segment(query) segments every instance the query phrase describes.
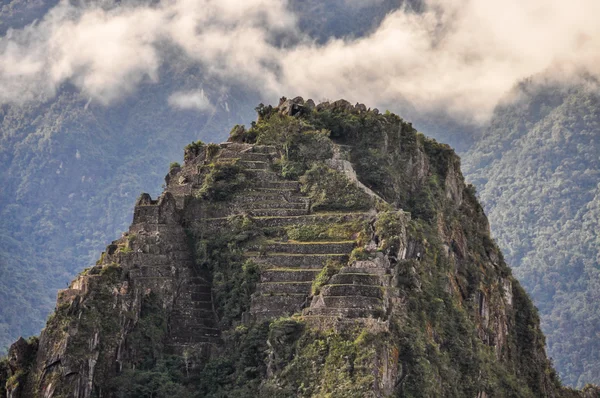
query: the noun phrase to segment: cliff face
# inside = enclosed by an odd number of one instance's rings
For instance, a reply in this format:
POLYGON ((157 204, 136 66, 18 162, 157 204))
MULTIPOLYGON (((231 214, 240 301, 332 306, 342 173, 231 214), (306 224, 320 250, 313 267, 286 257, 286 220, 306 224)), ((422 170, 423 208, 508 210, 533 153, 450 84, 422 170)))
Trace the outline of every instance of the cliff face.
POLYGON ((0 375, 9 397, 183 396, 218 397, 274 396, 278 397, 497 396, 593 396, 597 391, 590 387, 586 393, 562 389, 546 355, 537 313, 490 237, 487 220, 470 186, 464 184, 457 155, 447 146, 425 138, 397 116, 340 101, 318 105, 299 99, 282 101, 277 108, 258 106, 259 119, 249 130, 236 125, 227 144, 192 143, 186 149, 184 166, 173 165, 166 179, 166 190, 156 201, 144 193, 136 203, 131 229, 108 247, 96 265, 88 269, 58 295, 56 310, 37 341, 19 341, 11 348, 9 360, 0 364, 0 375))

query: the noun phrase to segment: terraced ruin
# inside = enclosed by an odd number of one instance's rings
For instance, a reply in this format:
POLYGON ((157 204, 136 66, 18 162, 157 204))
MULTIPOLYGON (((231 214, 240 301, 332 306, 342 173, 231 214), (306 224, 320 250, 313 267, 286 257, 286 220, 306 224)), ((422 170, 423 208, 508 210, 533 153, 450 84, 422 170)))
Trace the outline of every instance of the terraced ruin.
POLYGON ((546 355, 536 310, 511 273, 489 233, 489 225, 473 189, 463 182, 459 159, 449 147, 426 138, 398 116, 340 100, 330 104, 283 98, 278 107, 258 105, 258 119, 249 130, 236 125, 228 142, 219 145, 196 142, 186 147, 183 165, 171 164, 164 193, 155 200, 145 193, 137 200, 131 229, 109 245, 96 264, 82 272, 59 296, 56 309, 38 340, 20 340, 11 347, 9 362, 0 362, 0 379, 10 397, 139 397, 143 396, 222 397, 333 397, 448 396, 588 397, 598 393, 594 386, 581 393, 562 388, 546 355))
MULTIPOLYGON (((236 164, 247 178, 243 188, 225 203, 216 203, 201 204, 194 212, 190 224, 206 234, 219 233, 226 228, 232 217, 241 216, 248 217, 256 228, 262 231, 263 237, 276 232, 276 236, 250 243, 242 248, 244 258, 259 264, 260 278, 252 298, 249 315, 254 320, 272 319, 287 315, 304 313, 307 318, 322 317, 371 317, 384 315, 383 292, 389 278, 385 279, 386 268, 372 266, 345 266, 356 244, 350 231, 347 239, 322 238, 315 242, 292 240, 287 235, 284 229, 294 226, 307 229, 315 225, 343 226, 352 221, 359 221, 360 226, 373 217, 375 212, 319 212, 311 211, 310 198, 301 192, 300 181, 283 179, 274 169, 273 160, 280 156, 272 146, 249 145, 224 143, 211 160, 214 164, 236 164), (328 263, 337 264, 340 272, 329 284, 321 288, 321 294, 313 297, 313 285, 328 263)), ((169 180, 178 182, 168 186, 171 192, 193 192, 201 187, 200 180, 194 185, 191 178, 174 177, 169 180), (191 189, 184 186, 191 183, 191 189)), ((180 198, 179 203, 185 202, 180 198)))

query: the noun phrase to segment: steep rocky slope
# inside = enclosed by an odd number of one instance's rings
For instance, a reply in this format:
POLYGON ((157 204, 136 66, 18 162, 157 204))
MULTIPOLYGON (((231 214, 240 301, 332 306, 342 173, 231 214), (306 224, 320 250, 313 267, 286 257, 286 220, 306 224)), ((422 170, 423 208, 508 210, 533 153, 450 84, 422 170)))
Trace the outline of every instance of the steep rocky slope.
POLYGON ((145 193, 137 201, 131 228, 108 247, 98 262, 78 276, 68 288, 59 292, 56 309, 38 340, 20 340, 11 347, 9 358, 0 364, 0 376, 10 397, 108 396, 127 397, 173 396, 224 397, 270 396, 283 397, 406 397, 429 396, 462 397, 569 397, 598 395, 594 386, 581 393, 562 388, 546 355, 536 309, 515 279, 489 234, 489 225, 472 187, 464 185, 459 159, 449 147, 426 138, 395 115, 340 101, 317 105, 300 99, 282 100, 278 107, 258 106, 259 120, 249 129, 236 125, 227 144, 189 144, 183 166, 174 164, 166 178, 166 191, 155 200, 145 193))
POLYGON ((465 172, 469 180, 478 187, 481 199, 491 220, 492 229, 510 264, 540 310, 543 330, 548 338, 548 354, 552 356, 564 382, 580 387, 589 382, 600 383, 600 349, 596 335, 599 328, 600 303, 597 292, 600 281, 600 241, 597 236, 600 220, 600 140, 600 98, 595 81, 573 87, 525 82, 516 90, 519 101, 499 108, 482 140, 465 156, 465 172))
MULTIPOLYGON (((159 193, 164 171, 170 161, 180 160, 181 148, 193 139, 224 141, 231 126, 252 118, 252 107, 263 97, 242 84, 216 79, 176 49, 160 54, 166 63, 157 73, 157 81, 145 81, 130 95, 106 106, 90 98, 69 83, 60 86, 54 97, 19 105, 2 103, 0 107, 0 261, 0 346, 1 355, 19 335, 28 336, 38 334, 53 306, 55 291, 66 284, 99 254, 107 241, 128 226, 127 214, 139 192, 159 193), (179 109, 169 106, 169 96, 180 93, 204 93, 211 106, 200 109, 179 109)), ((365 9, 356 1, 356 7, 349 7, 349 1, 292 0, 288 5, 296 13, 301 30, 323 42, 333 36, 360 35, 377 25, 392 8, 400 6, 401 2, 393 0, 380 1, 365 9)), ((38 23, 59 0, 0 0, 0 38, 6 45, 7 31, 38 23)), ((112 1, 83 0, 70 3, 82 8, 100 5, 105 9, 156 1, 112 1)), ((47 33, 41 33, 31 40, 38 40, 47 33)))

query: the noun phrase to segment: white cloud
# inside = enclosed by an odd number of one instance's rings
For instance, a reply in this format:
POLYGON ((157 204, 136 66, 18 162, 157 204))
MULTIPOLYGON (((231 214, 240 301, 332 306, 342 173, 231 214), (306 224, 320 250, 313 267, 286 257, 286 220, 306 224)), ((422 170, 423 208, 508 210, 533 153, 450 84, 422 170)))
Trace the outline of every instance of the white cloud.
POLYGON ((274 74, 267 66, 276 56, 276 49, 268 43, 276 33, 295 30, 295 18, 286 8, 286 1, 273 3, 267 0, 247 0, 241 3, 233 0, 166 0, 155 5, 140 4, 126 5, 104 2, 102 8, 75 6, 64 0, 51 10, 40 23, 21 30, 13 30, 0 40, 0 103, 21 103, 29 100, 50 97, 62 83, 71 82, 92 98, 106 104, 132 92, 144 80, 157 81, 159 65, 165 62, 161 48, 173 45, 183 49, 191 59, 204 65, 209 72, 225 78, 243 81, 250 77, 256 82, 268 83, 266 77, 274 74))
POLYGON ((577 0, 576 4, 553 0, 507 0, 502 2, 473 0, 429 0, 427 11, 421 14, 400 10, 389 15, 372 35, 352 41, 336 40, 322 46, 308 45, 297 47, 285 54, 282 61, 286 85, 310 96, 335 98, 340 97, 372 104, 385 103, 406 99, 419 109, 428 110, 442 107, 456 116, 485 120, 498 102, 517 81, 537 73, 556 71, 555 77, 569 79, 577 69, 584 68, 596 76, 600 75, 600 26, 593 15, 599 15, 600 3, 594 0, 577 0))
POLYGON ((174 93, 169 97, 168 102, 172 107, 183 109, 189 109, 203 111, 209 111, 213 109, 213 107, 202 89, 199 91, 192 91, 182 92, 182 91, 174 93))
MULTIPOLYGON (((134 91, 142 81, 157 81, 159 68, 165 61, 164 46, 175 46, 186 54, 190 61, 200 64, 205 72, 227 84, 242 83, 260 90, 273 101, 281 95, 321 98, 341 98, 376 105, 406 100, 419 110, 434 110, 441 107, 457 117, 485 120, 495 105, 517 81, 543 71, 558 79, 569 79, 582 70, 600 77, 600 26, 597 22, 600 6, 598 0, 506 0, 500 3, 492 0, 426 0, 426 11, 420 14, 401 9, 389 14, 377 29, 367 37, 349 40, 334 40, 320 45, 298 32, 295 18, 284 1, 256 0, 164 0, 154 5, 103 3, 103 8, 76 7, 64 0, 38 24, 8 33, 0 42, 0 103, 17 103, 52 96, 62 83, 72 82, 91 98, 102 103, 109 103, 134 91), (284 48, 274 44, 283 35, 292 36, 294 45, 284 48)), ((175 106, 205 107, 202 95, 176 93, 168 100, 175 106)))

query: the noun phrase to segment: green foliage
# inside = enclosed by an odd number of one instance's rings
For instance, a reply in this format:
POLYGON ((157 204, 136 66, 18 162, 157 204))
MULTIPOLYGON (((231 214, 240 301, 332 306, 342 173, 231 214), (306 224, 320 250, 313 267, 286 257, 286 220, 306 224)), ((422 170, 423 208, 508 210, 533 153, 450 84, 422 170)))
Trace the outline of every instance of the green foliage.
POLYGON ((463 156, 466 176, 475 185, 488 214, 494 235, 514 273, 539 308, 543 329, 548 339, 548 352, 566 384, 582 388, 588 382, 600 383, 600 343, 594 338, 600 313, 600 301, 595 298, 600 286, 600 229, 600 185, 600 169, 598 133, 600 129, 600 96, 583 85, 570 87, 524 82, 516 90, 521 101, 499 107, 480 141, 463 156))
POLYGON ((190 160, 198 156, 205 145, 201 140, 198 140, 187 145, 184 150, 184 160, 190 160))
POLYGON ((372 198, 348 179, 345 175, 322 164, 314 164, 300 179, 302 186, 301 191, 311 198, 311 208, 316 211, 331 210, 366 210, 374 206, 372 198))
POLYGON ((329 138, 329 130, 316 130, 306 120, 274 113, 267 113, 254 125, 248 134, 255 136, 257 144, 274 146, 280 156, 275 162, 275 166, 284 178, 296 179, 300 176, 315 162, 330 158, 332 154, 332 144, 329 138))
POLYGON ((377 218, 374 225, 375 229, 375 234, 381 238, 380 247, 382 250, 392 252, 397 252, 399 248, 399 244, 402 237, 402 233, 405 229, 408 220, 406 215, 402 212, 398 211, 386 211, 378 213, 377 218))
POLYGON ((285 335, 285 344, 273 345, 273 356, 278 359, 288 359, 278 361, 274 378, 261 387, 261 396, 290 397, 353 397, 360 398, 373 396, 374 381, 372 365, 378 350, 387 342, 386 336, 380 336, 373 338, 366 333, 354 332, 342 335, 332 331, 326 332, 320 332, 313 330, 305 330, 302 334, 298 333, 298 328, 290 327, 291 331, 285 335))
POLYGON ((267 372, 266 365, 268 347, 267 342, 269 331, 269 324, 265 322, 252 325, 246 328, 238 328, 232 333, 225 336, 226 341, 224 345, 228 349, 220 355, 212 358, 195 378, 195 390, 200 397, 213 398, 241 398, 258 396, 258 389, 267 372))
POLYGON ((244 216, 235 216, 228 219, 229 227, 226 231, 204 239, 200 238, 202 231, 198 231, 194 236, 196 257, 196 263, 201 269, 209 271, 212 276, 212 286, 213 298, 219 319, 221 327, 225 329, 231 327, 249 307, 251 300, 251 295, 254 291, 259 278, 259 266, 250 260, 243 260, 241 245, 257 241, 263 237, 262 231, 255 226, 251 218, 244 216))
POLYGON ((369 253, 363 248, 365 247, 357 247, 352 250, 349 260, 350 263, 356 261, 363 261, 368 259, 369 257, 369 253))
POLYGON ((156 364, 148 369, 140 368, 124 370, 121 374, 110 382, 110 388, 115 397, 122 398, 166 398, 175 396, 184 398, 193 397, 195 394, 184 386, 184 376, 182 370, 183 365, 178 357, 160 359, 156 364))
POLYGON ((179 168, 181 167, 180 163, 176 162, 171 162, 169 165, 169 169, 171 170, 175 168, 179 168))
POLYGON ((127 335, 127 346, 132 354, 130 360, 133 367, 139 369, 144 369, 149 370, 156 366, 161 359, 164 348, 165 339, 167 335, 168 317, 159 297, 154 292, 142 298, 140 315, 139 319, 135 326, 134 330, 127 335))
POLYGON ((222 201, 227 200, 246 184, 246 176, 242 168, 236 164, 228 163, 212 163, 207 166, 208 172, 205 174, 203 183, 198 193, 199 196, 206 200, 222 201))
POLYGON ((217 144, 213 143, 209 143, 206 147, 206 157, 207 159, 211 159, 215 157, 218 153, 220 150, 220 146, 217 144))
POLYGON ((263 123, 260 123, 253 128, 257 130, 257 144, 262 145, 271 145, 276 147, 280 152, 282 158, 289 159, 290 157, 290 149, 301 134, 303 126, 302 122, 299 119, 279 114, 275 114, 263 123))
POLYGON ((326 284, 332 276, 338 273, 344 264, 338 261, 328 259, 324 267, 315 278, 312 285, 312 295, 318 295, 322 286, 326 284))
POLYGON ((245 126, 241 125, 235 125, 232 129, 229 134, 229 141, 233 142, 244 143, 249 143, 253 144, 256 143, 257 134, 256 130, 249 130, 251 131, 246 130, 245 126))
POLYGON ((362 220, 357 219, 349 222, 314 223, 293 225, 285 227, 287 237, 292 240, 310 242, 331 240, 329 241, 351 240, 356 239, 360 233, 364 233, 366 226, 366 222, 362 220))
POLYGON ((4 391, 4 389, 6 385, 10 374, 10 370, 8 362, 8 358, 1 357, 0 360, 0 391, 4 391))

